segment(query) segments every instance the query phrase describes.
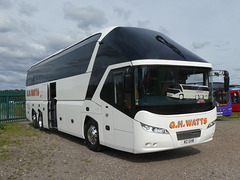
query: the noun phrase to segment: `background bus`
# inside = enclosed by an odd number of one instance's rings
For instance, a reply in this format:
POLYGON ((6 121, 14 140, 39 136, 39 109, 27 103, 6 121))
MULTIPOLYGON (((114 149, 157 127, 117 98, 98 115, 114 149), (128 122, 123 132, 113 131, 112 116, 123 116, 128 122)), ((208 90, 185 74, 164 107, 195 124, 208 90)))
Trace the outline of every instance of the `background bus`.
POLYGON ((222 70, 220 71, 213 71, 213 99, 214 103, 217 108, 217 115, 220 116, 231 116, 232 112, 232 105, 230 96, 229 83, 229 75, 228 71, 222 70), (229 84, 226 86, 224 82, 225 81, 229 84))
POLYGON ((232 105, 232 111, 240 111, 240 88, 230 88, 231 97, 232 105))

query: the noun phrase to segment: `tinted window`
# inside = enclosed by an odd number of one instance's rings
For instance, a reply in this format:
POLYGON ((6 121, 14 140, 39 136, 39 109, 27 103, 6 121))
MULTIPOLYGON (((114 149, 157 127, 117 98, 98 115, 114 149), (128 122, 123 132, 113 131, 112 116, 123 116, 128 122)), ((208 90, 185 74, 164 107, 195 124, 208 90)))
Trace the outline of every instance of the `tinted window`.
POLYGON ((239 93, 238 92, 234 92, 232 93, 231 94, 231 99, 233 104, 238 103, 240 102, 239 95, 239 93))
POLYGON ((27 86, 45 82, 54 80, 68 77, 80 74, 86 72, 93 51, 95 47, 96 43, 100 36, 100 34, 98 34, 87 39, 64 51, 63 52, 51 57, 48 59, 34 66, 28 71, 27 80, 26 84, 27 86))
POLYGON ((139 66, 135 68, 135 105, 136 111, 145 110, 155 113, 162 114, 177 114, 199 112, 205 111, 209 110, 213 108, 212 104, 212 100, 211 91, 209 91, 209 84, 208 75, 211 69, 207 68, 190 67, 174 66, 139 66), (192 76, 196 77, 197 74, 196 82, 194 84, 192 76), (192 84, 187 84, 188 80, 191 80, 192 84), (201 82, 200 79, 200 75, 201 77, 201 82), (180 88, 183 87, 184 89, 180 88))
MULTIPOLYGON (((108 53, 109 47, 113 49, 115 58, 111 61, 117 61, 125 59, 125 61, 131 60, 144 59, 151 59, 178 60, 189 61, 206 62, 206 61, 184 48, 163 34, 159 32, 140 28, 126 27, 118 27, 109 33, 102 41, 100 49, 100 53, 102 53, 102 49, 106 53, 108 53), (120 56, 115 56, 116 51, 120 56)), ((97 60, 96 61, 98 64, 97 60)))
POLYGON ((102 99, 108 103, 115 107, 121 111, 127 114, 130 114, 131 110, 131 94, 129 93, 125 93, 124 90, 124 77, 125 69, 117 69, 119 70, 114 70, 110 72, 107 78, 100 94, 101 99, 102 99))
POLYGON ((108 43, 102 43, 100 47, 98 51, 98 52, 93 68, 89 85, 86 98, 91 99, 106 69, 109 65, 115 64, 128 61, 127 60, 126 58, 115 49, 107 44, 108 43))
POLYGON ((107 36, 103 38, 99 49, 97 55, 92 72, 90 83, 87 93, 87 98, 91 99, 103 74, 108 66, 114 64, 125 62, 133 60, 146 59, 171 60, 191 61, 200 62, 206 62, 206 61, 184 48, 170 39, 166 36, 159 32, 140 28, 126 27, 118 27, 111 31, 107 36))

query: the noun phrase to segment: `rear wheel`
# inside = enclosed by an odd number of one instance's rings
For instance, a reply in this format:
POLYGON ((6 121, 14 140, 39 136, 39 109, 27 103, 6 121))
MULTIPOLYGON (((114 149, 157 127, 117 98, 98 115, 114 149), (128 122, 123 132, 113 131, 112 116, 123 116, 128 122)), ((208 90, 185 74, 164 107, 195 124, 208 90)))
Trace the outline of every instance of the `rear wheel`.
POLYGON ((35 111, 33 109, 32 114, 32 118, 33 126, 34 128, 38 128, 38 124, 37 115, 35 111))
POLYGON ((38 122, 38 126, 40 130, 43 130, 44 129, 43 124, 43 118, 41 113, 39 113, 38 122))
POLYGON ((89 120, 86 124, 85 134, 85 138, 87 145, 88 148, 93 151, 99 151, 101 150, 101 146, 99 142, 99 137, 98 126, 97 122, 91 119, 92 120, 89 120))

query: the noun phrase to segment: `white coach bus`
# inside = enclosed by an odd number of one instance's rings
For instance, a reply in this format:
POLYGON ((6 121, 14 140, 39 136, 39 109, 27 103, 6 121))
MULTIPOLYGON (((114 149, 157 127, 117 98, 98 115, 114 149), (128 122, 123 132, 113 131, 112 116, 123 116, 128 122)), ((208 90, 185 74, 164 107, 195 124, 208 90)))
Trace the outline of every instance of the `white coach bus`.
POLYGON ((202 101, 203 103, 204 99, 208 99, 209 94, 209 90, 208 86, 197 85, 183 84, 177 84, 179 85, 175 85, 167 89, 167 96, 169 97, 182 99, 186 98, 191 99, 198 99, 202 101))
POLYGON ((187 50, 159 32, 140 28, 128 27, 112 27, 104 30, 42 60, 31 67, 28 71, 26 81, 26 118, 33 122, 33 127, 41 129, 55 129, 85 139, 88 148, 94 151, 98 151, 104 146, 132 153, 147 153, 184 147, 210 141, 213 137, 215 131, 216 109, 213 105, 211 91, 209 89, 209 95, 201 103, 195 98, 180 99, 167 97, 167 89, 174 84, 186 84, 188 80, 195 81, 210 89, 210 79, 211 64, 187 50))

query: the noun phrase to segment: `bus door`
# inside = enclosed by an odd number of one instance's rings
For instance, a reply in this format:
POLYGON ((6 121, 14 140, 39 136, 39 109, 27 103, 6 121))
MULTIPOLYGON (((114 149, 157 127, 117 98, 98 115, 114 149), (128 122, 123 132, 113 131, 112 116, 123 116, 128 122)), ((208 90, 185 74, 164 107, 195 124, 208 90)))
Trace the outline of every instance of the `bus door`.
POLYGON ((55 128, 57 128, 57 124, 56 109, 57 100, 56 99, 56 82, 52 83, 50 83, 49 94, 49 120, 50 127, 55 128))
POLYGON ((106 144, 107 145, 109 144, 110 145, 114 144, 114 134, 113 117, 114 119, 113 114, 113 107, 107 103, 103 101, 102 102, 102 112, 103 126, 104 130, 103 128, 103 133, 104 141, 106 144))
POLYGON ((120 70, 112 70, 109 74, 102 91, 102 99, 105 101, 102 101, 102 120, 104 128, 104 132, 103 134, 105 143, 110 145, 114 145, 116 147, 120 147, 125 149, 132 149, 133 143, 133 121, 130 116, 131 104, 131 93, 126 93, 124 89, 124 75, 125 69, 120 70))

